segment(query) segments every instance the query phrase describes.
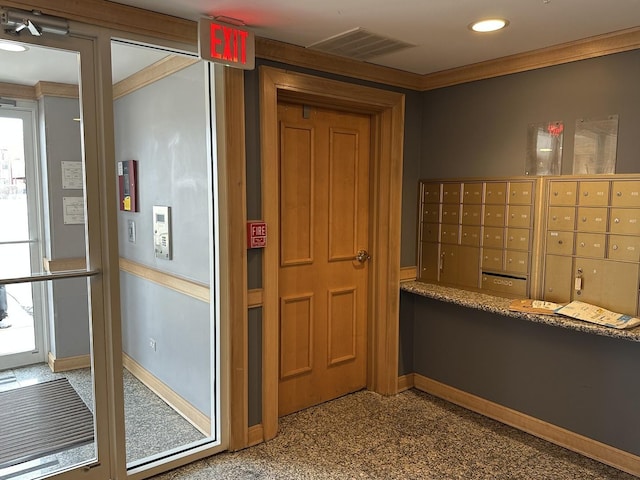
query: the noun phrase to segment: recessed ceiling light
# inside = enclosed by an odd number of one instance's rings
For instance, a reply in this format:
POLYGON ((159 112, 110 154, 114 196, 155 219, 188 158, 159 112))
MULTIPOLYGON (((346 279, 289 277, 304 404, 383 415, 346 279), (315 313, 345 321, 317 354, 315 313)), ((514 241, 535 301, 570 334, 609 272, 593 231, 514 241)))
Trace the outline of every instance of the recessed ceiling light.
POLYGON ((478 32, 490 32, 494 31, 499 30, 508 26, 509 22, 504 19, 495 18, 493 19, 488 19, 472 23, 469 27, 472 30, 478 32))
POLYGON ((29 49, 27 47, 20 44, 14 43, 12 42, 0 41, 0 50, 2 50, 12 52, 23 52, 27 50, 29 49))

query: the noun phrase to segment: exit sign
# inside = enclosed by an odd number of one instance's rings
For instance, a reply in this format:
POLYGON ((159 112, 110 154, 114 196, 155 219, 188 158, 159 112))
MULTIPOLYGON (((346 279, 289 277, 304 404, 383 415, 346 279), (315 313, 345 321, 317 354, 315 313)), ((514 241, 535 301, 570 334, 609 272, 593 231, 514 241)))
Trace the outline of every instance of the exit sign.
POLYGON ((199 53, 201 58, 209 61, 226 65, 237 68, 250 70, 255 68, 255 35, 251 32, 233 25, 217 22, 207 18, 201 18, 199 22, 199 53))

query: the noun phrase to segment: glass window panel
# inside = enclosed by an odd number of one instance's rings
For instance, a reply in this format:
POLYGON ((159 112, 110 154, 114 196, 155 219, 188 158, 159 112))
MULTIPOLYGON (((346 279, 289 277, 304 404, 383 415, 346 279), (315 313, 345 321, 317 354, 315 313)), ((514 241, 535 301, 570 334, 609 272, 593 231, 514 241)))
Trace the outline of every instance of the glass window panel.
POLYGON ((562 121, 553 121, 549 122, 529 125, 527 135, 527 145, 525 175, 557 175, 561 174, 562 160, 563 136, 564 126, 562 121))
POLYGON ((618 120, 618 115, 611 115, 605 118, 582 119, 576 120, 576 127, 574 139, 574 151, 573 174, 611 174, 615 173, 617 150, 618 120))

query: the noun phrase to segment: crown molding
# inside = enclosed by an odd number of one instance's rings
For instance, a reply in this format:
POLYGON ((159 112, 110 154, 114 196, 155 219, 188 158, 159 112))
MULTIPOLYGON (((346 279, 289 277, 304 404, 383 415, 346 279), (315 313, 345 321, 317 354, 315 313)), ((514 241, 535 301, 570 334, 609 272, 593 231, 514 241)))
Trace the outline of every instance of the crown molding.
MULTIPOLYGON (((593 37, 478 63, 462 67, 421 75, 327 54, 281 42, 264 38, 256 38, 256 57, 310 69, 411 90, 424 91, 572 62, 640 48, 640 26, 593 37)), ((197 22, 103 0, 21 0, 1 0, 2 6, 25 9, 36 9, 48 14, 116 30, 195 45, 197 41, 197 22)))
POLYGON ((422 78, 420 90, 424 91, 485 79, 547 67, 636 49, 640 48, 640 27, 636 27, 619 31, 518 54, 425 75, 422 78))

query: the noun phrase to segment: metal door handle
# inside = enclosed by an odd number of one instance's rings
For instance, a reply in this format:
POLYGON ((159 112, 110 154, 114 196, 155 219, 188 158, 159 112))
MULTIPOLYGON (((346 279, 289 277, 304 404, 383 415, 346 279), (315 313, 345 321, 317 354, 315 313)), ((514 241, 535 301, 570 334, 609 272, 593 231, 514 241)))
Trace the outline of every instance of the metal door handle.
POLYGON ((358 262, 363 263, 371 258, 371 257, 366 250, 359 250, 356 254, 355 258, 358 262))

